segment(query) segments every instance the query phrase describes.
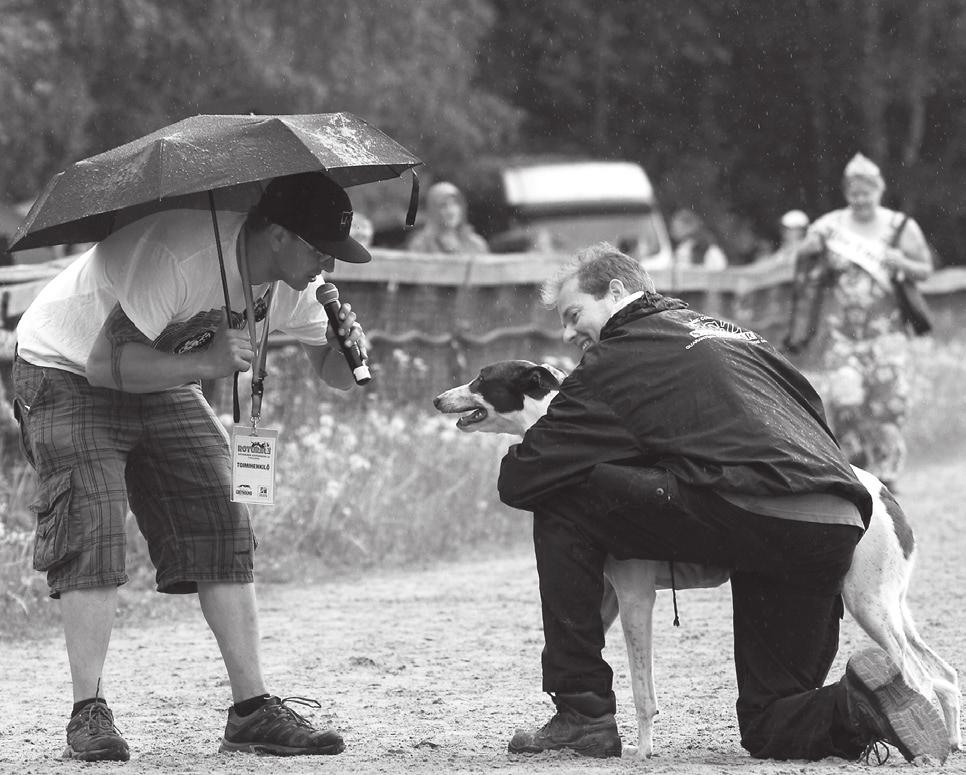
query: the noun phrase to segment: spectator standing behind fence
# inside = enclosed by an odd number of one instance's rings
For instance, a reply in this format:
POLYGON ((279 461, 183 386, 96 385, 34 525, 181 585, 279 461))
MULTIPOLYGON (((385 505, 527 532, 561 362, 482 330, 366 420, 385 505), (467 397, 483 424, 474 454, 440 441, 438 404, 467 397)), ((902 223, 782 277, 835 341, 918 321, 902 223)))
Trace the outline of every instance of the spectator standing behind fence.
POLYGON ((806 236, 810 220, 807 214, 801 210, 796 210, 787 211, 780 220, 780 244, 776 252, 776 256, 780 257, 782 263, 794 264, 798 249, 806 236))
POLYGON ((374 226, 371 220, 365 215, 358 212, 354 212, 350 229, 349 236, 364 247, 369 248, 372 244, 374 233, 374 226))
POLYGON ((893 488, 907 454, 903 434, 908 405, 908 335, 891 280, 901 274, 914 281, 924 280, 932 271, 930 250, 917 222, 879 204, 886 187, 878 166, 861 154, 856 154, 844 168, 843 191, 847 206, 821 216, 812 225, 797 252, 792 324, 785 344, 792 353, 801 352, 815 334, 821 319, 826 329, 816 343, 821 374, 819 378, 831 425, 851 462, 872 472, 893 488))
POLYGON ((809 217, 805 212, 796 209, 787 212, 780 218, 780 243, 777 249, 769 254, 762 255, 755 260, 756 266, 767 266, 771 268, 794 266, 798 253, 798 248, 805 238, 810 221, 809 217))
POLYGON ((683 209, 674 213, 669 226, 671 239, 675 242, 674 263, 679 267, 703 267, 709 270, 720 270, 728 267, 728 260, 715 238, 702 219, 693 210, 683 209))
POLYGON ((450 182, 438 182, 429 188, 426 198, 426 210, 427 220, 424 226, 410 238, 406 246, 409 251, 425 253, 489 253, 488 243, 477 233, 467 219, 467 202, 461 191, 450 182))

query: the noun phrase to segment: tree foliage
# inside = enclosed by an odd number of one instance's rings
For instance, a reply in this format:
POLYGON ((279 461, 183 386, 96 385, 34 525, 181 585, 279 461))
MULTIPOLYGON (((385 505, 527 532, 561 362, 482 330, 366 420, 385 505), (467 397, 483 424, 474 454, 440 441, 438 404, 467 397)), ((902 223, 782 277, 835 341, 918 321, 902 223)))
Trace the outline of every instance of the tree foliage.
POLYGON ((890 204, 909 209, 925 225, 947 261, 958 260, 956 247, 966 234, 964 192, 957 182, 966 160, 952 137, 964 124, 964 0, 804 0, 795 4, 758 0, 680 0, 672 4, 632 0, 541 2, 534 0, 494 0, 498 19, 483 66, 486 80, 512 103, 530 106, 522 133, 529 144, 639 160, 656 176, 666 205, 691 207, 708 216, 732 247, 741 248, 741 234, 752 229, 772 235, 781 212, 796 207, 816 215, 842 203, 839 187, 843 165, 857 150, 875 158, 890 182, 890 204))
POLYGON ((0 93, 6 109, 0 115, 0 198, 17 201, 33 197, 50 175, 75 160, 103 150, 194 113, 277 113, 351 111, 380 127, 426 160, 429 175, 457 176, 483 155, 537 152, 640 160, 653 175, 666 208, 692 207, 706 216, 736 253, 752 231, 772 236, 782 211, 799 207, 814 215, 841 204, 840 174, 847 159, 858 150, 879 162, 890 185, 888 203, 913 211, 947 262, 959 261, 957 246, 966 236, 966 195, 958 182, 966 163, 958 135, 966 124, 965 0, 801 0, 797 4, 758 0, 483 0, 471 3, 454 0, 91 0, 0 0, 0 93))

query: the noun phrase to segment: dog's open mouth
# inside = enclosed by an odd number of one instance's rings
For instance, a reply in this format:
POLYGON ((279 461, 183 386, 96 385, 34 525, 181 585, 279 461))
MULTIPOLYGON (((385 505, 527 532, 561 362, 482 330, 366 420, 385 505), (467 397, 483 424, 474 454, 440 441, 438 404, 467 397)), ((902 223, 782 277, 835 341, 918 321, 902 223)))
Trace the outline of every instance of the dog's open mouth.
POLYGON ((463 428, 482 421, 486 419, 488 415, 486 408, 477 408, 467 414, 460 416, 457 421, 457 427, 463 428))

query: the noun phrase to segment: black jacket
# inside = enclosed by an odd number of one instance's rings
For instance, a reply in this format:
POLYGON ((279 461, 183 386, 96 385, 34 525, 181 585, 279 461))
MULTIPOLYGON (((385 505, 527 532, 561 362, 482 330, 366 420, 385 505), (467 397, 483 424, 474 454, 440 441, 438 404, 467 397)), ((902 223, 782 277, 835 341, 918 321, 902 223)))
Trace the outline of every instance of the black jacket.
POLYGON ((618 311, 602 329, 599 343, 587 350, 575 371, 565 380, 547 412, 503 458, 499 481, 500 498, 509 505, 528 510, 563 487, 583 481, 595 464, 609 462, 666 468, 684 483, 721 492, 767 495, 833 493, 856 503, 867 525, 872 509, 871 495, 855 476, 827 424, 821 400, 807 380, 765 340, 753 332, 687 309, 683 302, 662 297, 656 307, 641 298, 618 311))

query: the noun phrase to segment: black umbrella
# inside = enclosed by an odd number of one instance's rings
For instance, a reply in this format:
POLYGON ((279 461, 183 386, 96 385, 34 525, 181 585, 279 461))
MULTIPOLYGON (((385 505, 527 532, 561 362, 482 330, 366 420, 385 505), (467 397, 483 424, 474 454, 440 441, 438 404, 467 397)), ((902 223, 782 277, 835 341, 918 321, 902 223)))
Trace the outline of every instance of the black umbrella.
MULTIPOLYGON (((241 185, 302 172, 321 171, 345 188, 395 177, 423 162, 382 132, 350 113, 295 115, 199 115, 181 121, 109 151, 78 162, 54 176, 37 199, 16 234, 11 250, 59 244, 97 242, 132 218, 163 207, 180 206, 198 192, 212 192, 217 207, 220 189, 230 210, 241 185)), ((408 222, 414 219, 418 191, 415 175, 408 222)))

